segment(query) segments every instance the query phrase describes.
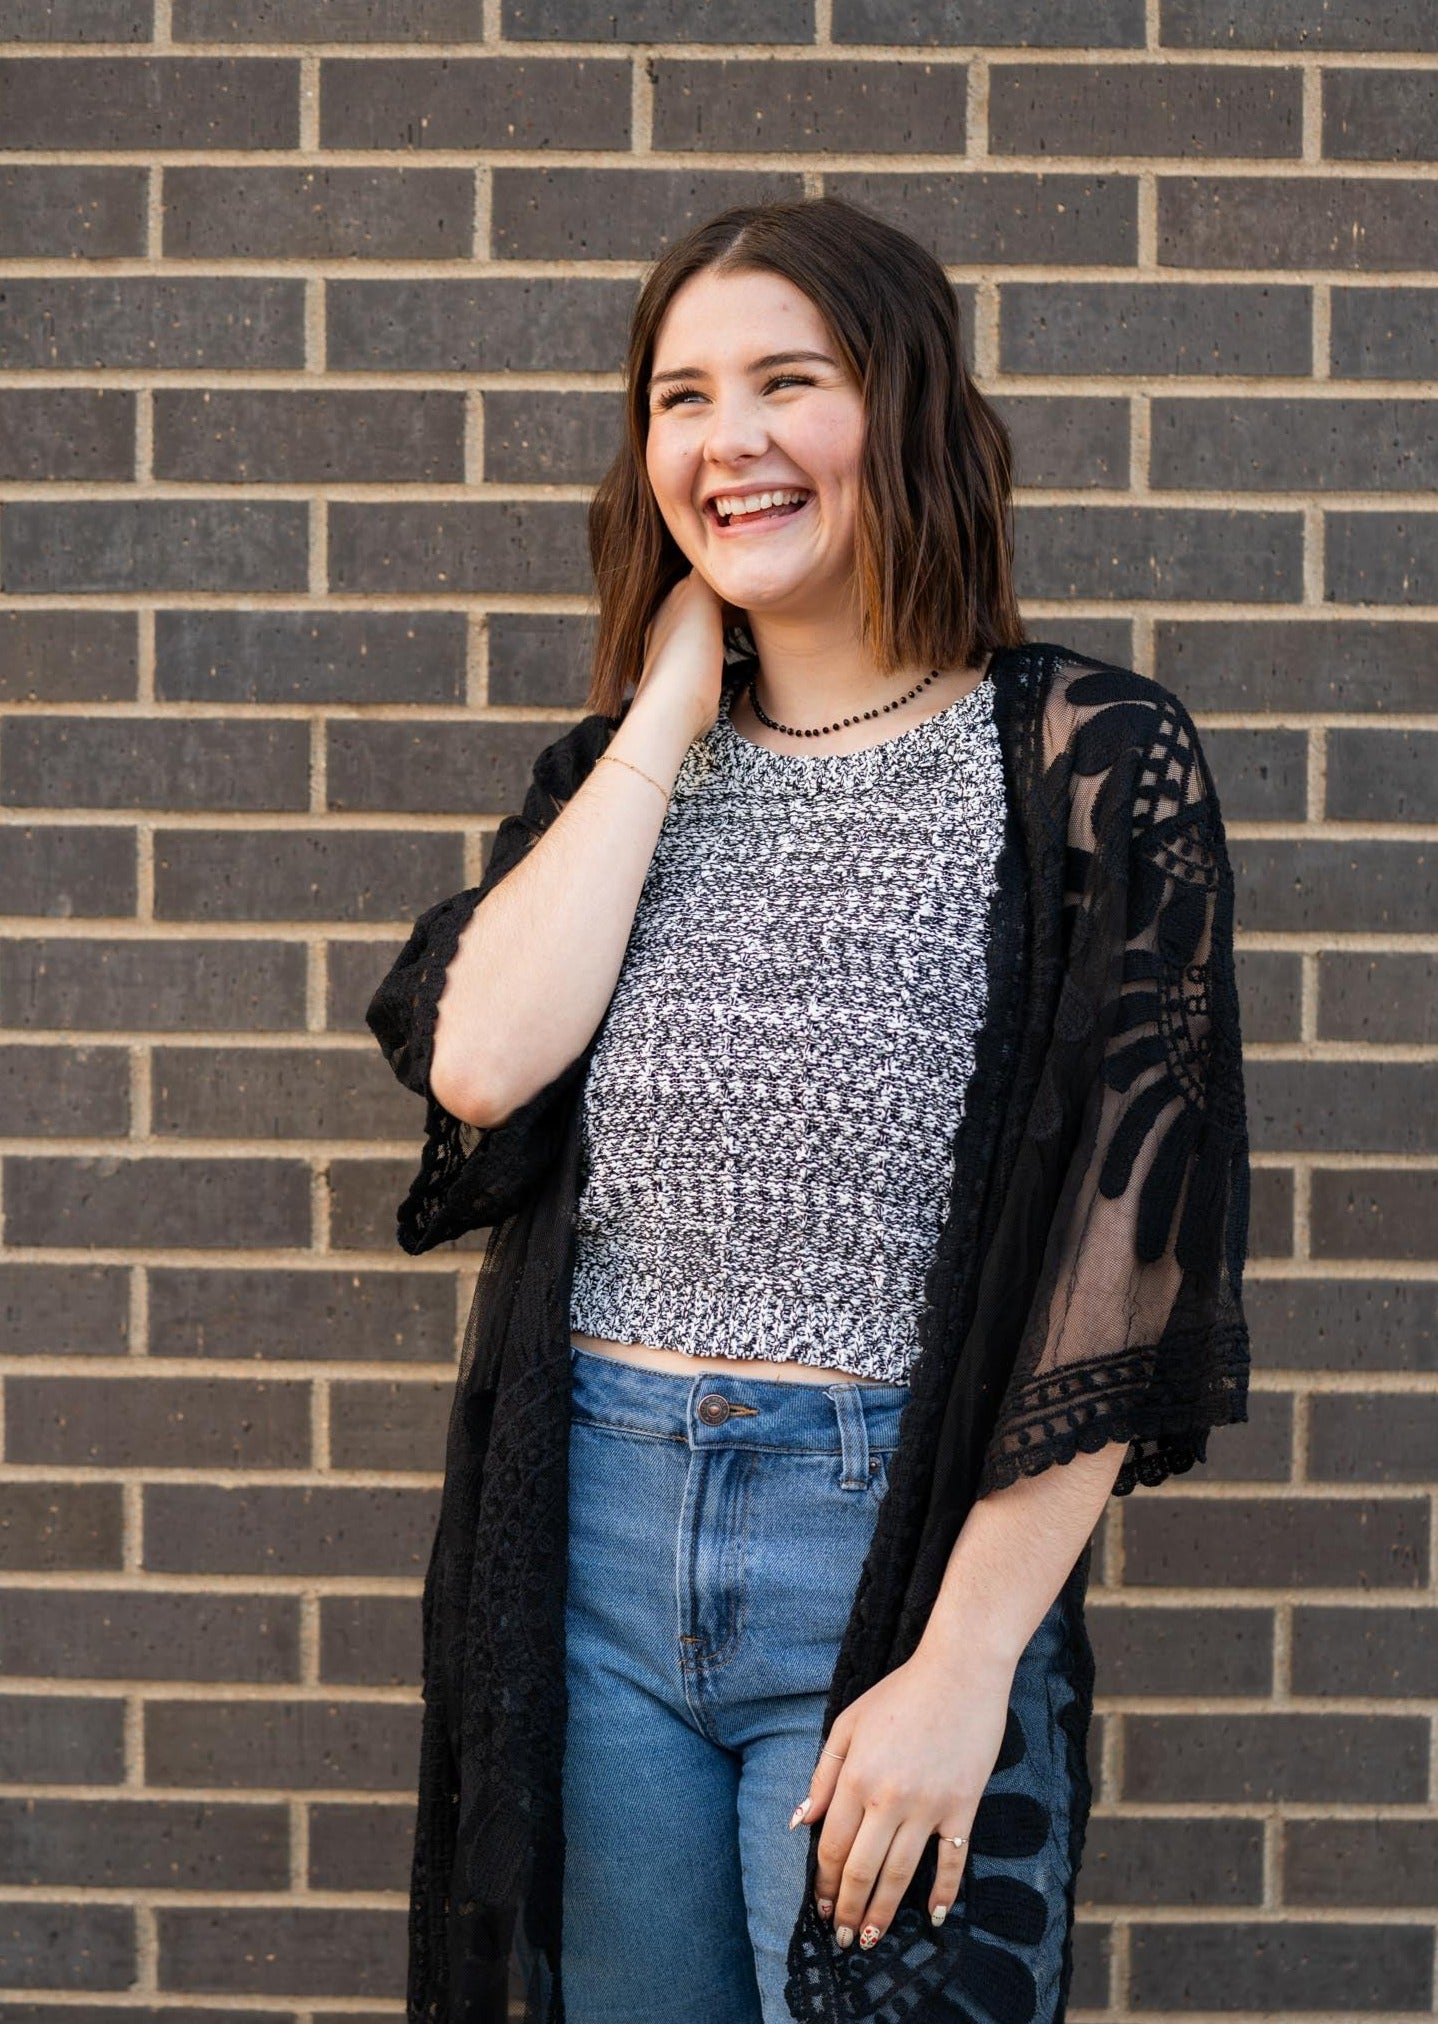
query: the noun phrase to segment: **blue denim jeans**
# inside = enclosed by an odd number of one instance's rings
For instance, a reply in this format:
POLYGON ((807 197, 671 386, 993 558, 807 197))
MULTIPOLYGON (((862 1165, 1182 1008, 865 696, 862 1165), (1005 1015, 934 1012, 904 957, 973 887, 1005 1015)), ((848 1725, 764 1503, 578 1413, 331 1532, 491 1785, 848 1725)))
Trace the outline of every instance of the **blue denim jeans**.
POLYGON ((785 1958, 804 1888, 807 1836, 787 1825, 812 1776, 828 1690, 897 1442, 906 1387, 755 1379, 742 1363, 691 1378, 639 1369, 574 1347, 569 1499, 569 1568, 566 1625, 569 1706, 563 1794, 566 1847, 562 1973, 567 2024, 672 2024, 681 2016, 715 2024, 788 2024, 785 1958))

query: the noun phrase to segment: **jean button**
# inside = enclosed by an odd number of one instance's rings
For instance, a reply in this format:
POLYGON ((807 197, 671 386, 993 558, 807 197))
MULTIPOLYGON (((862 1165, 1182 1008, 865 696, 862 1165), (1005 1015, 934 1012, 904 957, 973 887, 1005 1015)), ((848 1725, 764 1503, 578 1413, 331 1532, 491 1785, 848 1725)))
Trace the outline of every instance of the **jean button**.
POLYGON ((729 1418, 731 1409, 729 1401, 722 1395, 717 1393, 710 1393, 703 1396, 698 1402, 697 1411, 698 1418, 705 1426, 720 1426, 729 1418))

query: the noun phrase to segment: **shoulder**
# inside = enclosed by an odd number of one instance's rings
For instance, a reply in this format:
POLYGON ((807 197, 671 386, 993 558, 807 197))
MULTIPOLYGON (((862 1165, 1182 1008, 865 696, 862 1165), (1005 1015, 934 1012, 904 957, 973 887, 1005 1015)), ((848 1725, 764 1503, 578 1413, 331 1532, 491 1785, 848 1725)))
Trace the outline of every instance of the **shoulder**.
POLYGON ((1026 645, 1022 652, 1033 657, 1042 720, 1046 770, 1061 761, 1070 777, 1089 778, 1118 768, 1135 786, 1145 771, 1191 782, 1182 800, 1193 800, 1195 788, 1211 789, 1212 783, 1198 730, 1183 698, 1165 683, 1118 663, 1111 663, 1059 643, 1039 642, 1026 645))

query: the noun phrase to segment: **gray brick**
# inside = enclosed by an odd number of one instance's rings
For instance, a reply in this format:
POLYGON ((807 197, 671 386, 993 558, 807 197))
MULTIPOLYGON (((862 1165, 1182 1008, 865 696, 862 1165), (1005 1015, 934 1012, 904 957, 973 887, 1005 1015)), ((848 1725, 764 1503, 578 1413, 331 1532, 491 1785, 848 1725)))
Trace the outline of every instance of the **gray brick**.
POLYGON ((1386 1043, 1431 1044, 1438 1041, 1438 956, 1421 953, 1371 953, 1341 950, 1320 952, 1318 971, 1318 1033, 1321 1038, 1386 1043))
POLYGON ((7 1983, 15 1987, 124 1990, 131 1986, 136 1972, 134 1917, 128 1906, 92 1904, 68 1905, 23 1902, 6 1903, 0 1910, 0 1959, 4 1960, 7 1983))
POLYGON ((258 1910, 212 1907, 162 1909, 155 1916, 159 1939, 159 1980, 161 1988, 205 1992, 391 1998, 405 1982, 406 1920, 404 1910, 274 1907, 258 1910))
POLYGON ((1330 819, 1383 822, 1388 821, 1432 822, 1438 819, 1438 733, 1361 730, 1356 729, 1332 731, 1328 737, 1327 795, 1325 812, 1330 819))
POLYGON ((1217 783, 1224 815, 1229 820, 1302 820, 1306 813, 1307 735, 1303 731, 1212 729, 1203 733, 1204 746, 1217 783))
POLYGON ((1336 69, 1322 73, 1322 152, 1327 158, 1376 161, 1432 161, 1438 158, 1438 89, 1430 72, 1336 69))
POLYGON ((1438 514, 1425 515, 1421 512, 1380 513, 1330 513, 1325 516, 1326 597, 1349 603, 1425 603, 1433 601, 1438 580, 1438 514))
POLYGON ((402 944, 397 938, 381 941, 331 941, 326 944, 327 991, 326 1026, 330 1031, 366 1033, 365 1012, 379 984, 398 955, 402 944))
POLYGON ((1351 2013, 1424 2010, 1430 2007, 1432 1979, 1432 1935, 1416 1927, 1351 1924, 1284 1924, 1270 1920, 1246 1925, 1140 1923, 1131 1931, 1130 1984, 1131 2002, 1140 2010, 1249 2011, 1287 2017, 1304 2010, 1351 2013))
MULTIPOLYGON (((331 1247, 337 1251, 363 1250, 392 1253, 396 1244, 396 1211, 399 1203, 408 1192, 418 1166, 418 1138, 414 1155, 401 1160, 333 1158, 328 1166, 331 1247)), ((475 1230, 458 1239, 445 1253, 458 1258, 485 1250, 486 1234, 475 1230)))
POLYGON ((1114 490, 1127 490, 1130 454, 1130 405, 1125 399, 1084 396, 1006 394, 993 403, 1010 431, 1016 487, 1053 486, 1114 490))
POLYGON ((328 58, 321 63, 321 146, 333 148, 562 149, 627 150, 631 142, 631 71, 627 62, 607 57, 529 58, 506 56, 384 59, 328 58))
POLYGON ((121 1355, 127 1351, 129 1338, 130 1273, 124 1268, 109 1266, 45 1265, 0 1262, 0 1355, 121 1355))
POLYGON ((1303 1605, 1293 1610, 1291 1667, 1294 1692, 1305 1695, 1421 1698, 1431 1694, 1433 1681, 1438 1677, 1438 1610, 1426 1606, 1360 1608, 1339 1606, 1303 1605))
POLYGON ((116 1784, 123 1774, 124 1752, 123 1735, 124 1703, 119 1698, 0 1696, 0 1780, 6 1783, 51 1784, 116 1784))
POLYGON ((800 176, 769 168, 750 170, 715 168, 495 168, 492 226, 495 259, 651 259, 728 204, 754 204, 805 192, 800 176))
POLYGON ((320 1602, 320 1675, 325 1682, 370 1686, 419 1686, 423 1637, 419 1597, 369 1596, 324 1596, 320 1602))
POLYGON ((333 280, 326 284, 327 367, 332 370, 389 372, 618 371, 622 365, 623 333, 632 307, 633 283, 581 277, 536 276, 512 279, 333 280))
POLYGON ((1242 930, 1269 932, 1430 932, 1438 883, 1438 852, 1426 842, 1306 841, 1240 838, 1229 841, 1234 874, 1236 919, 1242 930))
POLYGON ((1252 1146, 1259 1151, 1345 1151, 1371 1153, 1420 1153, 1438 1150, 1438 1063, 1404 1062, 1249 1060, 1244 1073, 1252 1146))
POLYGON ((77 918, 132 915, 136 904, 135 832, 111 827, 0 827, 0 888, 5 894, 5 908, 9 914, 77 918))
POLYGON ((1125 1581, 1134 1586, 1355 1587, 1364 1589, 1421 1586, 1426 1579, 1429 1544, 1428 1509, 1422 1498, 1229 1498, 1204 1504, 1201 1524, 1190 1496, 1149 1493, 1125 1519, 1125 1581))
POLYGON ((334 502, 330 510, 329 587, 337 593, 407 594, 420 593, 582 594, 589 574, 585 509, 579 502, 538 500, 453 502, 334 502))
POLYGON ((1438 1285, 1420 1280, 1341 1279, 1247 1281, 1243 1298, 1259 1359, 1272 1367, 1357 1373, 1373 1370, 1438 1370, 1438 1285))
POLYGON ((446 1431, 454 1386, 449 1376, 439 1380, 338 1382, 331 1388, 331 1465, 338 1470, 443 1472, 446 1431))
POLYGON ((623 426, 622 396, 612 392, 565 392, 531 389, 511 392, 495 390, 484 393, 484 475, 490 482, 597 484, 610 463, 623 426))
POLYGON ((1294 1202, 1292 1173, 1287 1171, 1260 1167, 1253 1170, 1251 1181, 1251 1208, 1248 1257, 1290 1257, 1293 1251, 1294 1235, 1294 1202))
POLYGON ((147 1376, 85 1377, 13 1377, 7 1384, 7 1458, 20 1464, 121 1468, 277 1468, 306 1466, 310 1456, 310 1387, 307 1383, 147 1376))
POLYGON ((654 85, 653 144, 656 150, 782 152, 788 154, 827 151, 963 154, 966 148, 967 69, 961 64, 922 65, 813 60, 776 63, 770 58, 732 58, 715 61, 661 56, 650 67, 654 85))
POLYGON ((1334 287, 1331 292, 1330 353, 1334 377, 1416 379, 1431 378, 1438 370, 1438 324, 1432 316, 1428 290, 1394 286, 1365 288, 1334 287))
POLYGON ((1426 1797, 1428 1726, 1420 1717, 1285 1713, 1240 1714, 1228 1710, 1222 1715, 1129 1715, 1124 1718, 1124 1798, 1148 1802, 1271 1802, 1280 1800, 1393 1804, 1420 1802, 1426 1797))
POLYGON ((400 834, 392 830, 371 833, 318 828, 305 831, 158 831, 155 842, 155 912, 160 920, 316 920, 409 923, 431 903, 464 887, 462 838, 456 834, 400 834))
POLYGON ((1144 11, 1142 0, 1007 0, 901 0, 836 0, 833 31, 835 42, 940 45, 975 43, 979 45, 1093 48, 1143 47, 1144 11))
POLYGON ((154 1158, 14 1158, 4 1159, 5 1236, 10 1243, 76 1248, 135 1245, 188 1248, 246 1248, 260 1246, 308 1246, 310 1229, 309 1172, 299 1160, 154 1158))
POLYGON ((521 806, 538 752, 569 727, 553 722, 368 722, 341 719, 328 727, 327 782, 330 808, 341 811, 403 811, 417 814, 459 812, 499 815, 521 806))
POLYGON ((5 558, 4 589, 24 594, 176 590, 280 591, 306 589, 308 572, 307 509, 303 501, 273 500, 230 501, 186 498, 157 500, 6 502, 0 512, 5 558))
MULTIPOLYGON (((145 1488, 146 1567, 151 1572, 298 1576, 424 1576, 437 1512, 436 1492, 419 1488, 246 1486, 238 1489, 160 1483, 145 1488)), ((256 1705, 262 1717, 272 1704, 256 1705)))
POLYGON ((1348 0, 1344 5, 1313 4, 1313 0, 1168 0, 1162 0, 1162 41, 1168 47, 1202 47, 1317 50, 1427 50, 1438 48, 1438 25, 1424 0, 1348 0))
POLYGON ((1296 954, 1239 947, 1234 956, 1241 1011, 1241 1029, 1244 1043, 1294 1041, 1300 1037, 1301 958, 1296 954))
POLYGON ((252 150, 293 147, 299 139, 299 64, 293 59, 214 57, 129 57, 116 59, 91 57, 31 57, 0 60, 0 116, 9 149, 154 151, 223 148, 252 150))
POLYGON ((466 623, 464 612, 428 611, 413 612, 292 610, 216 611, 176 609, 156 613, 156 695, 163 701, 263 703, 406 703, 423 705, 461 702, 465 691, 466 623))
POLYGON ((67 938, 0 943, 0 1020, 18 1028, 123 1031, 278 1031, 304 1029, 306 957, 302 943, 277 941, 149 940, 90 941, 67 938))
POLYGON ((153 34, 153 0, 7 0, 0 21, 0 41, 35 41, 148 42, 153 34))
POLYGON ((1296 513, 1083 504, 1017 507, 1015 514, 1015 570, 1031 598, 1206 599, 1282 600, 1300 596, 1302 572, 1302 523, 1296 513))
POLYGON ((294 1682, 299 1672, 299 1600, 295 1596, 169 1593, 144 1588, 83 1590, 21 1588, 3 1593, 3 1669, 12 1676, 137 1680, 177 1680, 274 1683, 294 1682))
POLYGON ((502 0, 502 33, 506 39, 525 41, 552 39, 608 42, 673 41, 714 44, 741 42, 810 42, 813 36, 813 13, 803 0, 697 0, 626 0, 618 8, 608 0, 563 0, 563 4, 540 5, 538 0, 502 0))
POLYGON ((127 167, 14 164, 0 167, 0 258, 136 258, 144 253, 146 171, 141 167, 127 167))
POLYGON ((415 1830, 414 1805, 315 1805, 309 1809, 309 1882, 312 1889, 326 1891, 408 1891, 415 1830))
POLYGON ((309 798, 308 728, 304 723, 206 720, 33 717, 18 718, 6 726, 0 774, 0 800, 21 807, 241 810, 306 809, 309 798))
POLYGON ((0 389, 0 479, 28 483, 124 480, 133 476, 135 466, 135 395, 117 390, 79 388, 15 389, 0 389))
POLYGON ((85 610, 38 609, 0 612, 0 702, 100 702, 132 700, 137 690, 136 622, 134 613, 85 610))
POLYGON ((0 1567, 7 1571, 50 1572, 117 1568, 121 1564, 123 1515, 118 1486, 94 1483, 48 1483, 14 1480, 0 1486, 0 1567))
POLYGON ((1155 400, 1152 405, 1152 482, 1166 489, 1223 490, 1429 490, 1438 480, 1438 402, 1392 399, 1262 399, 1250 395, 1238 400, 1155 400))
POLYGON ((493 613, 488 620, 489 650, 489 701, 497 705, 534 705, 584 711, 587 696, 593 641, 593 622, 578 614, 493 613))
POLYGON ((1387 1909, 1409 1906, 1423 1910, 1438 1904, 1438 1821, 1391 1818, 1288 1820, 1281 1824, 1283 1902, 1293 1905, 1345 1908, 1366 1905, 1387 1909))
POLYGON ((1076 1921, 1073 1931, 1073 1971, 1069 1994, 1074 2006, 1101 2009, 1107 2008, 1113 1948, 1111 1928, 1091 1918, 1076 1921))
POLYGON ((460 483, 464 477, 464 397, 459 393, 339 391, 297 393, 273 390, 233 392, 206 390, 155 394, 155 475, 187 482, 250 483, 460 483))
POLYGON ((281 1701, 272 1698, 261 1701, 146 1701, 145 1759, 148 1779, 155 1786, 403 1789, 413 1781, 418 1740, 418 1704, 352 1703, 312 1700, 281 1701))
POLYGON ((231 1805, 203 1801, 190 1804, 144 1800, 0 1799, 0 1862, 5 1882, 35 1887, 56 1887, 284 1891, 288 1884, 288 1817, 283 1805, 231 1805))
POLYGON ((1438 254, 1438 222, 1431 199, 1431 185, 1425 181, 1328 176, 1275 179, 1243 176, 1215 178, 1164 176, 1158 177, 1158 259, 1166 267, 1317 268, 1365 271, 1432 265, 1438 254))
POLYGON ((1438 1394, 1365 1394, 1314 1395, 1310 1403, 1309 1474, 1314 1481, 1422 1483, 1433 1479, 1438 1451, 1438 1394))
POLYGON ((1152 1906, 1182 1904, 1204 1907, 1258 1905, 1262 1902, 1262 1827, 1259 1822, 1236 1819, 1185 1819, 1182 1833, 1176 1836, 1172 1819, 1091 1817, 1084 1844, 1079 1893, 1084 1901, 1095 1904, 1152 1906))
POLYGON ((1091 1598, 1085 1616, 1096 1662, 1098 1693, 1120 1695, 1268 1695, 1273 1682, 1273 1613, 1267 1608, 1139 1605, 1127 1597, 1110 1604, 1091 1598))
POLYGON ((1308 288, 1224 283, 1163 283, 1124 281, 1000 282, 1000 370, 1015 373, 1242 375, 1307 374, 1311 369, 1311 300, 1308 288))
POLYGON ((472 0, 242 0, 173 0, 172 33, 175 41, 266 42, 302 43, 347 41, 459 42, 476 38, 479 29, 472 0))
POLYGON ((58 277, 8 279, 0 296, 0 368, 18 368, 259 369, 299 368, 304 364, 304 282, 296 277, 167 277, 106 275, 73 279, 58 277))
POLYGON ((1438 1173, 1425 1170, 1332 1170, 1317 1168, 1312 1175, 1311 1220, 1312 1253, 1316 1258, 1428 1260, 1438 1256, 1438 1173))
POLYGON ((1297 70, 1186 65, 1169 62, 1160 64, 1018 65, 996 64, 990 69, 989 148, 992 154, 1047 154, 1059 156, 1301 157, 1302 145, 1302 78, 1297 70))
POLYGON ((455 1351, 455 1286, 451 1275, 432 1272, 288 1271, 244 1271, 164 1268, 150 1274, 150 1352, 156 1356, 452 1363, 455 1351))
MULTIPOLYGON (((1137 258, 1137 183, 1134 177, 1115 174, 1002 172, 880 171, 825 174, 825 189, 873 211, 918 238, 939 260, 949 264, 1048 264, 1054 262, 1130 266, 1137 258)), ((966 307, 962 319, 966 333, 972 329, 972 312, 966 307)))
POLYGON ((99 1137, 124 1135, 129 1129, 129 1060, 123 1049, 34 1046, 0 1046, 0 1112, 4 1117, 7 1136, 99 1137))
MULTIPOLYGON (((65 2024, 214 2024, 213 2009, 167 2005, 161 2008, 133 2004, 122 1999, 116 2004, 67 2004, 65 2024)), ((53 2003, 44 2002, 37 2004, 7 2003, 4 2024, 55 2024, 53 2003)), ((280 2024, 291 2024, 291 2019, 273 2010, 257 2011, 228 2007, 225 2013, 225 2024, 280 2024)), ((347 2024, 385 2024, 380 2018, 363 2018, 346 2011, 347 2024)))
POLYGON ((423 1105, 394 1078, 378 1049, 208 1048, 156 1049, 152 1070, 154 1126, 157 1135, 294 1140, 310 1138, 416 1138, 423 1128, 423 1105))
POLYGON ((1197 710, 1281 711, 1285 709, 1384 712, 1432 709, 1438 701, 1438 634, 1430 623, 1398 619, 1270 620, 1206 620, 1160 618, 1155 625, 1155 673, 1197 710))
POLYGON ((164 253, 167 257, 205 259, 464 259, 472 252, 474 227, 474 177, 466 169, 268 168, 248 167, 172 167, 165 175, 164 253))
POLYGON ((1202 1480, 1214 1482, 1289 1482, 1293 1472, 1293 1402, 1289 1396, 1270 1392, 1254 1392, 1249 1395, 1247 1421, 1209 1430, 1207 1459, 1202 1469, 1202 1480))

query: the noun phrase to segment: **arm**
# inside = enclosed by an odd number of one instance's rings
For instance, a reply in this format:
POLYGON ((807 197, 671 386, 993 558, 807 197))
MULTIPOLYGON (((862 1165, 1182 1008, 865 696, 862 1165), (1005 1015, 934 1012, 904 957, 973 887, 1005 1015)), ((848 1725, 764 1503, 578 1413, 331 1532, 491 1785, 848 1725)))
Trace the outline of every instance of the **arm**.
MULTIPOLYGON (((931 1834, 967 1836, 1003 1740, 1012 1681, 1020 1657, 1066 1580, 1098 1522, 1127 1448, 1117 1441, 982 1497, 973 1505, 955 1543, 927 1628, 912 1657, 849 1706, 833 1726, 823 1753, 792 1827, 827 1816, 820 1842, 816 1889, 821 1916, 832 1916, 838 1944, 870 1946, 887 1930, 931 1834)), ((958 1891, 965 1854, 943 1840, 930 1899, 930 1918, 941 1924, 958 1891)))

